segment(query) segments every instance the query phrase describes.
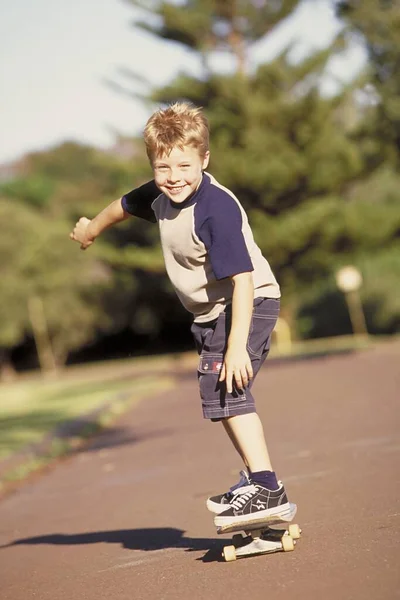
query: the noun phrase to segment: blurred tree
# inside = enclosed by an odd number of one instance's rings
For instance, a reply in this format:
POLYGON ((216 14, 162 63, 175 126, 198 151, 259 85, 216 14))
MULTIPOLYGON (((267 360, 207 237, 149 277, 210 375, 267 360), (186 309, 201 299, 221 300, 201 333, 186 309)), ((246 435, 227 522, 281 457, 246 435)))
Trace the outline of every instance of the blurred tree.
POLYGON ((133 219, 105 233, 88 252, 82 253, 77 244, 72 244, 68 237, 75 220, 84 214, 90 217, 103 208, 105 204, 151 176, 145 155, 135 160, 134 168, 126 158, 75 143, 65 143, 48 151, 28 155, 21 161, 12 178, 0 184, 2 222, 11 223, 0 243, 0 255, 2 280, 0 317, 2 324, 0 343, 4 365, 14 346, 23 342, 26 336, 36 335, 38 349, 43 348, 41 364, 48 370, 54 357, 46 346, 47 329, 57 367, 64 363, 69 353, 108 334, 130 327, 135 333, 157 335, 161 326, 161 313, 168 310, 172 291, 165 286, 163 258, 158 244, 157 228, 150 224, 133 219), (156 298, 162 298, 162 308, 156 308, 156 298))
POLYGON ((63 365, 69 352, 93 338, 94 332, 104 324, 104 317, 101 313, 98 297, 102 287, 108 282, 110 275, 94 256, 84 258, 71 252, 70 243, 67 236, 68 224, 64 219, 56 221, 32 209, 2 197, 0 201, 0 218, 2 223, 6 223, 0 242, 0 273, 2 284, 0 288, 0 347, 3 351, 3 360, 7 358, 7 353, 28 334, 36 336, 37 330, 45 328, 45 338, 48 332, 51 342, 51 350, 44 339, 44 355, 51 356, 50 362, 45 358, 45 368, 50 369, 53 358, 57 366, 63 365), (35 329, 35 314, 39 323, 35 329), (35 310, 39 303, 40 313, 35 310))
MULTIPOLYGON (((168 304, 168 297, 172 297, 172 290, 166 288, 163 280, 164 265, 158 237, 158 230, 154 225, 137 219, 131 219, 117 227, 106 231, 87 254, 94 255, 110 276, 102 301, 97 301, 97 309, 104 312, 104 322, 108 326, 100 328, 99 335, 117 332, 127 327, 138 333, 156 334, 161 326, 160 309, 156 310, 151 291, 157 288, 159 297, 168 304), (146 313, 150 316, 146 319, 142 316, 146 313), (143 288, 143 277, 147 282, 143 288)), ((51 180, 53 192, 47 211, 49 215, 69 220, 71 226, 82 215, 90 217, 96 214, 110 201, 120 197, 128 190, 151 178, 151 171, 140 141, 134 139, 132 156, 128 159, 116 153, 106 153, 93 148, 71 143, 65 143, 49 152, 30 155, 25 162, 25 170, 32 174, 51 180)), ((69 253, 81 255, 79 245, 69 247, 69 253)))
POLYGON ((372 168, 382 164, 375 130, 361 137, 360 132, 368 128, 375 106, 365 106, 354 93, 355 85, 339 89, 334 97, 322 97, 319 88, 321 77, 332 54, 343 50, 343 39, 341 35, 328 48, 294 64, 289 59, 289 52, 285 51, 273 61, 250 70, 247 58, 253 43, 261 38, 293 11, 298 2, 276 3, 233 0, 226 2, 208 1, 156 2, 148 3, 132 0, 133 4, 147 10, 149 18, 135 24, 160 38, 176 42, 201 54, 204 73, 200 76, 181 74, 167 86, 152 91, 149 98, 158 105, 186 98, 204 107, 211 124, 212 159, 210 168, 214 175, 236 193, 248 211, 258 243, 270 261, 283 288, 285 305, 292 313, 308 298, 310 289, 320 289, 343 261, 356 260, 363 254, 375 253, 377 248, 389 247, 398 234, 398 213, 376 186, 372 206, 368 196, 358 197, 355 191, 364 180, 370 182, 372 168), (232 53, 236 67, 234 74, 221 74, 212 69, 211 56, 221 50, 232 53), (384 227, 385 219, 390 219, 391 227, 384 227), (375 226, 378 221, 382 226, 381 231, 375 226))
POLYGON ((212 68, 208 60, 212 52, 227 51, 233 54, 236 60, 236 70, 241 73, 248 71, 247 54, 248 47, 262 38, 294 10, 301 0, 282 0, 271 2, 267 0, 186 0, 178 2, 169 2, 161 0, 127 0, 132 4, 146 12, 148 17, 144 20, 137 19, 134 25, 162 39, 176 42, 200 54, 204 68, 208 71, 212 68))
POLYGON ((354 37, 363 42, 367 50, 369 61, 363 88, 363 100, 368 118, 364 120, 362 132, 369 140, 370 159, 372 163, 380 163, 388 159, 398 164, 400 160, 400 7, 397 0, 334 0, 338 14, 346 22, 350 43, 354 37))

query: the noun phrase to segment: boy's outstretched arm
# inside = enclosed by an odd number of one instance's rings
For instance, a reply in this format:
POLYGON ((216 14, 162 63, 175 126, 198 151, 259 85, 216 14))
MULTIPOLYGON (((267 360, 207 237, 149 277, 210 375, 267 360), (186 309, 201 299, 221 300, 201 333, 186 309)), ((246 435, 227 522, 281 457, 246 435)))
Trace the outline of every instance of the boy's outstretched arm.
POLYGON ((234 380, 238 389, 244 389, 253 375, 251 361, 247 351, 247 343, 250 327, 253 309, 254 288, 252 272, 244 272, 231 277, 233 285, 232 308, 232 320, 230 333, 228 339, 227 349, 225 354, 220 376, 220 381, 226 380, 226 387, 228 392, 232 393, 234 380))
POLYGON ((70 235, 71 239, 80 243, 83 250, 89 247, 102 232, 113 225, 122 221, 133 215, 154 223, 156 222, 156 217, 151 207, 154 200, 161 194, 153 179, 127 193, 120 199, 114 201, 91 220, 85 217, 80 218, 70 235))
POLYGON ((121 202, 121 198, 112 202, 95 217, 91 220, 85 217, 81 217, 70 234, 71 239, 81 244, 81 249, 83 250, 87 249, 102 232, 113 225, 126 219, 130 216, 123 208, 121 202))

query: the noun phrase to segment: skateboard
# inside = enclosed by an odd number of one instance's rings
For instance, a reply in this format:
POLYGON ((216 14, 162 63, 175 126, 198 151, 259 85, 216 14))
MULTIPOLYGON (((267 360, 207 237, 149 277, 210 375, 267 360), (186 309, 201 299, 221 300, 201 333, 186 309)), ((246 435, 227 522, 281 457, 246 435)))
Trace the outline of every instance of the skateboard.
POLYGON ((280 551, 288 552, 294 550, 295 545, 301 534, 301 528, 292 522, 297 510, 296 504, 290 504, 290 510, 284 515, 273 515, 267 518, 256 520, 246 523, 228 525, 217 527, 217 533, 222 534, 243 531, 246 535, 238 534, 234 535, 232 539, 232 545, 224 546, 222 555, 226 562, 230 562, 242 557, 260 554, 265 554, 280 551))

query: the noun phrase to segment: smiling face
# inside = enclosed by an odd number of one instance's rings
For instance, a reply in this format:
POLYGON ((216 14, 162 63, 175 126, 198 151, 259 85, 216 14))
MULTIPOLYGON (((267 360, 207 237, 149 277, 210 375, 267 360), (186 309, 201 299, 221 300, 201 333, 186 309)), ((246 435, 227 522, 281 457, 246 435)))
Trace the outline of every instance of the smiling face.
POLYGON ((155 158, 152 164, 154 175, 156 185, 166 196, 175 202, 180 203, 184 202, 190 195, 196 191, 202 179, 202 171, 208 166, 209 160, 209 152, 206 153, 203 159, 200 155, 198 149, 190 146, 184 146, 182 150, 178 147, 173 148, 169 155, 160 156, 155 158))

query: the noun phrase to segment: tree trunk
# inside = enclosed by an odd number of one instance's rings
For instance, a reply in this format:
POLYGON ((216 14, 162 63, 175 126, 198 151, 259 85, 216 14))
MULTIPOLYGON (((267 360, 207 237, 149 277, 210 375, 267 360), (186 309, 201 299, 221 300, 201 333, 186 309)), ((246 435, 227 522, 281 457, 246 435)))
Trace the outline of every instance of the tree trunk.
POLYGON ((5 383, 13 381, 17 378, 17 373, 12 363, 8 352, 4 351, 0 351, 0 382, 5 383))
POLYGON ((227 37, 227 41, 236 60, 237 69, 237 73, 241 75, 246 75, 246 55, 245 40, 243 35, 239 28, 240 19, 238 13, 238 9, 237 2, 233 1, 229 9, 229 13, 230 31, 227 37))
POLYGON ((234 29, 234 25, 232 23, 232 30, 228 37, 228 41, 231 47, 233 53, 236 59, 237 73, 244 75, 246 74, 246 60, 245 43, 243 37, 241 33, 234 29))
POLYGON ((55 359, 48 331, 47 322, 45 314, 43 300, 38 296, 31 296, 28 300, 28 310, 34 338, 39 360, 40 367, 44 375, 55 376, 57 372, 55 359))

